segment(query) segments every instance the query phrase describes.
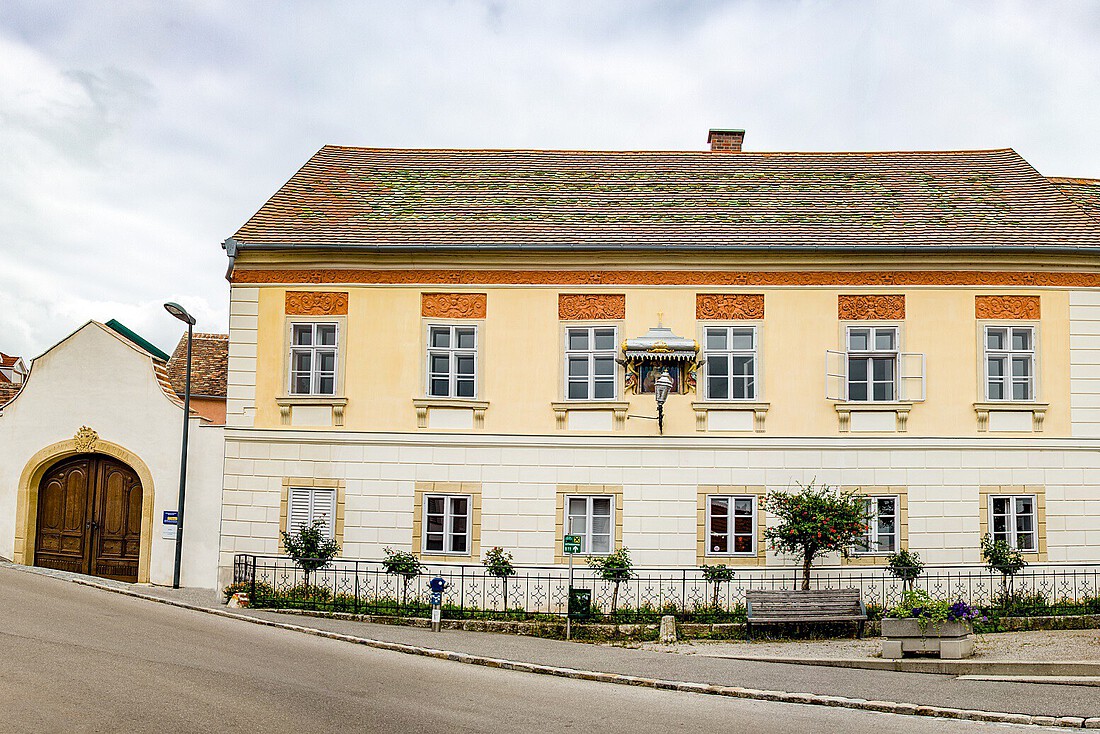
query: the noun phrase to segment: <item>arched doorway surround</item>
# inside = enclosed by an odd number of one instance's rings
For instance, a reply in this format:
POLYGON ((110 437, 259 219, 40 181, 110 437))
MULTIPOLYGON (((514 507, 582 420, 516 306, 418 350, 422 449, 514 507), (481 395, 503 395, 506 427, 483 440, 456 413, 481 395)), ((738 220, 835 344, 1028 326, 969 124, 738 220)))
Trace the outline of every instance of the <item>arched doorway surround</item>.
POLYGON ((92 431, 82 428, 76 437, 47 446, 35 454, 26 464, 21 474, 17 494, 15 547, 13 561, 27 566, 33 563, 38 522, 39 488, 46 473, 61 461, 80 454, 95 453, 112 457, 129 466, 137 476, 142 486, 141 528, 137 578, 138 583, 148 583, 150 575, 150 554, 153 535, 153 512, 155 492, 152 474, 147 465, 135 454, 121 446, 101 439, 92 431))

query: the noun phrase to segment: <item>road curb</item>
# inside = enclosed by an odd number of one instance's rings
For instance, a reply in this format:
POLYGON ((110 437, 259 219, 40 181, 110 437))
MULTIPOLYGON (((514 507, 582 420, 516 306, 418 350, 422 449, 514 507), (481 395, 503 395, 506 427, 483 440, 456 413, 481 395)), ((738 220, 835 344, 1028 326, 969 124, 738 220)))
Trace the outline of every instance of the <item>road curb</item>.
POLYGON ((776 691, 640 677, 608 672, 590 671, 503 659, 361 637, 265 619, 173 600, 75 578, 73 583, 148 601, 251 623, 379 649, 473 665, 566 678, 681 692, 798 704, 836 707, 904 715, 1071 728, 1100 729, 1100 718, 1058 717, 963 709, 795 692, 776 691))

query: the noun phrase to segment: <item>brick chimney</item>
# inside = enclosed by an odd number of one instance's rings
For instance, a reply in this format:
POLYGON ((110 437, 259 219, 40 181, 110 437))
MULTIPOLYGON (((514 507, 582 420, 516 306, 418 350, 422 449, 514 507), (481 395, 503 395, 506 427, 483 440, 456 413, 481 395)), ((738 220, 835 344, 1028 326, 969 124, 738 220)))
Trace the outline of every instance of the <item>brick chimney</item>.
POLYGON ((745 131, 741 129, 710 129, 708 136, 708 140, 711 152, 741 152, 745 131))

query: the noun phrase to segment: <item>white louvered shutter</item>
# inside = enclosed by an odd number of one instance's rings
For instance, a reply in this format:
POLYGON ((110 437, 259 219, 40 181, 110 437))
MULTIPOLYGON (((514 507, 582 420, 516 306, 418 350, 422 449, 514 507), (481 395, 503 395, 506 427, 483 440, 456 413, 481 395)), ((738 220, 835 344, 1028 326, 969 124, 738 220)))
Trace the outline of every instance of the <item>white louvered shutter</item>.
POLYGON ((910 402, 917 402, 924 401, 926 397, 925 362, 925 355, 921 353, 899 353, 899 376, 900 400, 910 402))
POLYGON ((288 505, 287 528, 288 532, 295 533, 311 522, 312 490, 305 488, 291 488, 289 492, 288 505))
POLYGON ((825 395, 827 400, 842 401, 847 401, 847 378, 848 356, 846 352, 827 350, 826 355, 825 384, 825 395))
POLYGON ((334 521, 336 512, 336 491, 329 489, 314 489, 313 494, 313 500, 311 521, 319 519, 325 520, 324 536, 331 539, 335 537, 334 521))

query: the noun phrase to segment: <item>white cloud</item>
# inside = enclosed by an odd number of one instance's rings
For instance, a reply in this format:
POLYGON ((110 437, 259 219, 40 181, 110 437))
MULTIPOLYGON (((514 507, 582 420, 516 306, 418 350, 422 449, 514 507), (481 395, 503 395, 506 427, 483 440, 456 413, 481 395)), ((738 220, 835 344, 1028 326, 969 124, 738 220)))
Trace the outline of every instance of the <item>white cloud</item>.
POLYGON ((204 331, 226 329, 225 257, 218 246, 321 145, 702 149, 709 126, 745 126, 749 150, 791 150, 1016 147, 1043 173, 1100 177, 1100 154, 1093 129, 1100 114, 1100 4, 1075 2, 552 2, 321 2, 71 3, 28 0, 0 6, 0 349, 33 356, 87 319, 117 318, 169 350, 180 332, 160 304, 174 298, 194 310, 204 331))

